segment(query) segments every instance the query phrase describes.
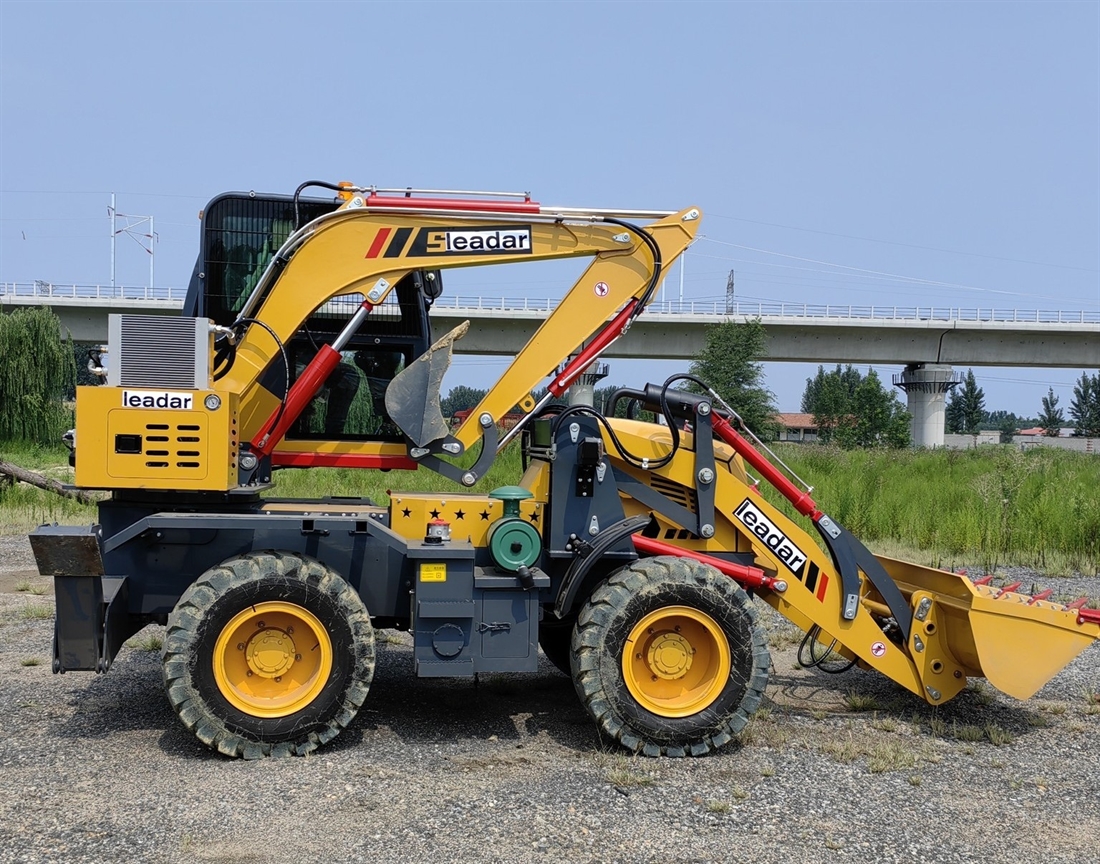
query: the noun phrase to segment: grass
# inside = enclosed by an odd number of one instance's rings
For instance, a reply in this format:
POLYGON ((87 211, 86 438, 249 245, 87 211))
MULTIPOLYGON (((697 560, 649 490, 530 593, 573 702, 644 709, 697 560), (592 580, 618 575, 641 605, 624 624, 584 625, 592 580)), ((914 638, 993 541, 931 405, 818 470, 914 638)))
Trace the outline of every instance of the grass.
POLYGON ((127 641, 126 645, 140 651, 151 652, 159 652, 163 646, 163 638, 161 633, 157 632, 152 632, 136 636, 127 641))
MULTIPOLYGON (((1001 565, 1015 564, 1039 567, 1049 572, 1100 573, 1100 500, 1094 492, 1100 485, 1100 461, 1095 456, 1039 447, 1025 453, 1007 446, 965 450, 905 451, 843 450, 819 446, 779 445, 777 451, 799 475, 815 486, 814 499, 823 510, 876 551, 901 553, 918 563, 949 567, 953 562, 978 564, 990 570, 1001 565), (922 550, 923 561, 912 557, 912 550, 922 550)), ((765 488, 766 497, 776 502, 777 496, 765 488)))
POLYGON ((652 773, 647 773, 638 769, 637 757, 630 757, 625 754, 616 752, 604 754, 602 761, 604 772, 604 779, 613 786, 620 788, 638 788, 651 786, 656 782, 652 773))
POLYGON ((42 620, 54 617, 54 607, 48 605, 33 603, 28 603, 19 611, 19 617, 25 620, 42 620))
MULTIPOLYGON (((845 451, 830 447, 779 444, 776 452, 815 488, 814 497, 821 508, 877 552, 949 569, 953 564, 977 564, 989 570, 1006 565, 1036 566, 1050 572, 1100 573, 1100 469, 1096 456, 1040 447, 1024 453, 1009 447, 987 447, 962 451, 845 451)), ((380 504, 388 503, 388 492, 458 492, 457 485, 427 470, 386 473, 351 469, 319 468, 279 470, 272 494, 284 497, 316 498, 331 495, 370 497, 380 504)), ((95 520, 95 509, 22 484, 0 485, 0 524, 17 533, 47 521, 78 525, 95 520)), ((0 444, 1 457, 71 483, 65 449, 19 444, 0 444)), ((516 482, 521 474, 519 447, 510 446, 473 490, 481 493, 516 482)), ((765 495, 792 513, 773 490, 765 488, 765 495)))
POLYGON ((849 711, 857 713, 862 712, 875 711, 879 710, 881 706, 877 698, 871 695, 860 694, 853 692, 847 692, 844 697, 845 704, 849 711))
POLYGON ((26 667, 34 667, 40 665, 41 662, 39 658, 32 657, 28 657, 21 660, 21 666, 26 667))

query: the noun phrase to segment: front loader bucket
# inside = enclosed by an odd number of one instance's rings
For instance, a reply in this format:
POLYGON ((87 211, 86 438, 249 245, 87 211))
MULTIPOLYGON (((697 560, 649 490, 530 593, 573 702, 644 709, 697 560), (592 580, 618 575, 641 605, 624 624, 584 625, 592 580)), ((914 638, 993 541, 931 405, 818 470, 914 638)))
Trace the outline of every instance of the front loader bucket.
MULTIPOLYGON (((998 589, 991 586, 992 576, 972 581, 965 576, 880 556, 875 556, 909 599, 914 613, 910 653, 926 671, 922 677, 925 684, 935 688, 938 675, 947 675, 955 667, 968 677, 984 677, 996 688, 1017 699, 1028 699, 1094 641, 1100 638, 1100 610, 1083 609, 1084 599, 1068 605, 1049 600, 1049 590, 1033 595, 1018 593, 1019 583, 998 589), (935 658, 937 650, 952 655, 935 658)), ((943 690, 951 690, 950 682, 944 682, 943 690)))
POLYGON ((444 439, 449 434, 449 426, 442 416, 440 406, 440 387, 450 363, 454 341, 465 335, 469 328, 469 321, 465 321, 436 342, 423 354, 396 376, 388 386, 385 395, 385 408, 391 419, 411 440, 416 447, 427 447, 434 442, 444 439))

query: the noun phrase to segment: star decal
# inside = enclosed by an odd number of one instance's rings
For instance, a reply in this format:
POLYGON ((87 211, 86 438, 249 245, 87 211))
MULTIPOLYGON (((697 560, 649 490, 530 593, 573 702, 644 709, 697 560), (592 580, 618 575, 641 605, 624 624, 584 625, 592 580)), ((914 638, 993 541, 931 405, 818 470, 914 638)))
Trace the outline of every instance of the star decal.
POLYGON ((488 521, 490 517, 489 511, 485 510, 479 514, 482 521, 488 521))
POLYGON ((430 511, 429 515, 434 519, 438 519, 440 515, 440 514, 439 510, 435 509, 434 509, 430 511))
POLYGON ((465 514, 463 510, 456 510, 455 517, 458 521, 464 519, 465 514))
POLYGON ((409 518, 411 515, 411 511, 410 509, 406 507, 401 511, 404 518, 409 518))
POLYGON ((539 515, 537 511, 530 514, 529 518, 532 523, 537 523, 538 521, 539 515))

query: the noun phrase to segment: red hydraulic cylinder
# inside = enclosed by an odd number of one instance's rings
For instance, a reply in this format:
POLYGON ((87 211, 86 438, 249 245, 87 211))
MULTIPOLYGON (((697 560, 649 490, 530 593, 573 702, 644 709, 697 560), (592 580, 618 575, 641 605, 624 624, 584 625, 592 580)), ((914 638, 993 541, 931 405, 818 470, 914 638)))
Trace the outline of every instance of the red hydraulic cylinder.
POLYGON ((633 535, 632 540, 637 550, 653 555, 666 555, 689 558, 712 567, 730 577, 745 587, 753 589, 785 590, 785 585, 781 587, 777 584, 781 581, 767 575, 759 568, 733 563, 709 555, 638 535, 633 535))
POLYGON ((712 420, 713 430, 774 487, 789 500, 798 512, 816 521, 821 514, 812 498, 786 477, 723 418, 714 413, 712 420))
POLYGON ((556 397, 560 397, 576 380, 592 362, 596 360, 605 349, 621 335, 629 322, 638 303, 638 299, 632 299, 624 307, 600 333, 583 349, 549 385, 548 391, 556 397))
POLYGON ((443 198, 418 198, 394 196, 383 196, 372 194, 363 199, 368 209, 379 209, 388 208, 490 212, 526 214, 537 214, 541 212, 539 203, 531 201, 519 201, 443 198))
POLYGON ((342 354, 329 345, 323 345, 310 363, 294 383, 284 401, 281 416, 277 408, 261 428, 268 431, 259 433, 251 444, 251 451, 260 457, 268 456, 280 441, 340 362, 342 354))

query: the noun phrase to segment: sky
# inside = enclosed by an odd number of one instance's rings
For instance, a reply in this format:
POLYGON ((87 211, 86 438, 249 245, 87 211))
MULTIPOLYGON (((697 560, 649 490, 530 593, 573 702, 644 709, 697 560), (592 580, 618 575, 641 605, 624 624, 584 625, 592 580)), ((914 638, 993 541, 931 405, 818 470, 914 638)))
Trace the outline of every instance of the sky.
MULTIPOLYGON (((110 283, 110 195, 121 213, 154 219, 154 284, 185 286, 198 250, 198 212, 215 194, 236 189, 289 193, 304 179, 351 180, 361 185, 530 191, 536 200, 557 205, 705 211, 700 237, 687 253, 683 277, 684 300, 723 300, 730 269, 739 299, 805 303, 1100 311, 1100 3, 876 3, 508 2, 491 3, 71 2, 0 0, 0 282, 110 283)), ((1067 407, 1081 369, 974 368, 988 407, 1034 416, 1049 386, 1067 407)), ((466 296, 560 297, 573 278, 561 268, 508 268, 448 275, 445 290, 466 296)), ((766 382, 782 411, 796 411, 812 365, 766 363, 766 382)), ((150 255, 124 234, 115 248, 118 284, 147 285, 150 255)), ((613 360, 610 381, 631 387, 683 370, 685 364, 613 360)), ((489 386, 505 360, 458 356, 445 385, 489 386)), ((679 269, 664 295, 679 300, 679 269)), ((876 369, 885 381, 902 366, 876 369)))

